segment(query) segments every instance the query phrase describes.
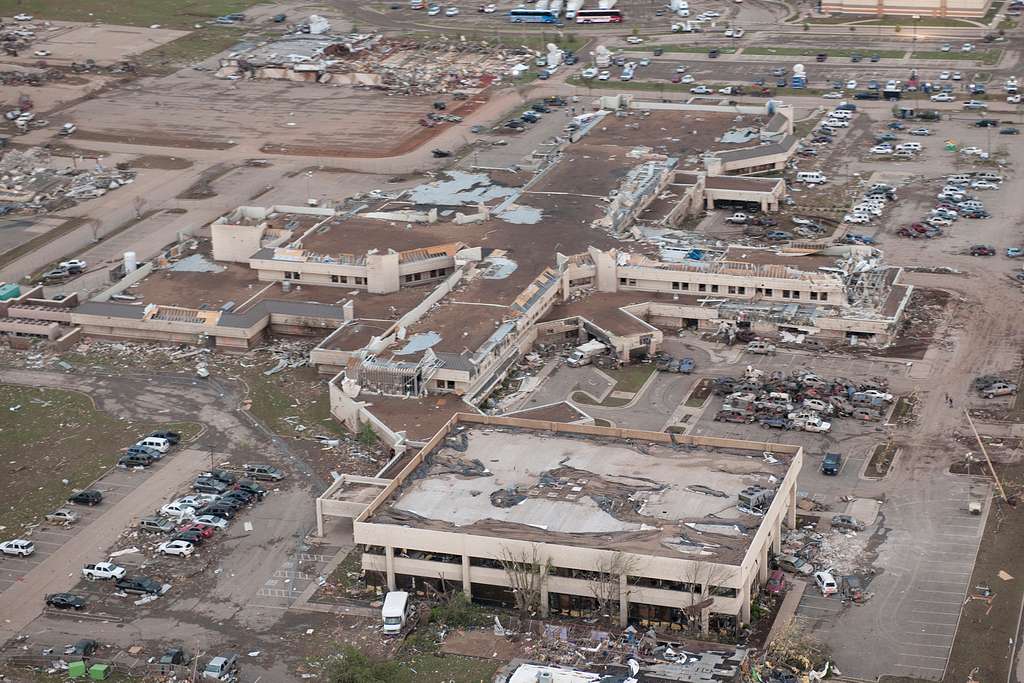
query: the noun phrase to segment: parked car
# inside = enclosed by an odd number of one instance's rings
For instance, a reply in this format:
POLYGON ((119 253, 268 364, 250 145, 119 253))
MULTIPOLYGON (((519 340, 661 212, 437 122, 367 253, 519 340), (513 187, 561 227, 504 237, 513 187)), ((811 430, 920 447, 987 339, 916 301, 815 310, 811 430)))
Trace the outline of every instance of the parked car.
POLYGON ((223 502, 209 504, 197 510, 197 519, 206 516, 211 516, 218 517, 229 520, 235 516, 236 512, 234 507, 223 502))
POLYGON ((222 681, 232 679, 237 673, 237 655, 233 654, 225 654, 212 658, 202 672, 202 678, 222 681))
POLYGON ((796 556, 790 555, 786 555, 778 558, 777 563, 779 568, 787 572, 805 575, 809 575, 814 572, 814 568, 812 564, 796 556))
POLYGON ((166 518, 153 516, 143 518, 139 521, 138 526, 139 530, 154 533, 168 533, 174 530, 174 523, 166 518))
POLYGON ((166 554, 186 557, 191 556, 195 549, 193 544, 184 540, 168 540, 157 547, 158 552, 166 554))
POLYGON ((227 527, 228 523, 225 519, 211 515, 201 515, 194 520, 195 523, 216 528, 221 530, 227 527))
POLYGON ((70 525, 76 523, 80 517, 78 513, 66 508, 61 508, 45 516, 46 521, 57 524, 70 525))
POLYGON ((864 531, 865 525, 855 518, 849 515, 843 514, 838 515, 834 515, 831 521, 831 527, 835 529, 842 529, 856 531, 864 531))
POLYGON ((695 368, 695 362, 693 358, 688 357, 684 357, 679 362, 678 371, 683 374, 688 374, 692 373, 695 368))
POLYGON ((995 250, 993 247, 986 245, 972 245, 969 252, 971 256, 991 256, 995 255, 995 250))
POLYGON ((777 595, 783 592, 785 588, 785 578, 784 573, 780 570, 773 570, 769 576, 767 583, 766 581, 765 589, 769 594, 777 595))
POLYGON ((125 577, 117 580, 115 586, 118 590, 130 593, 158 595, 162 593, 163 587, 161 583, 151 578, 143 576, 136 576, 132 577, 125 577))
POLYGON ((117 466, 126 469, 130 469, 140 467, 144 468, 150 466, 153 462, 152 458, 143 454, 137 453, 123 456, 117 461, 117 466))
POLYGON ((98 641, 91 639, 81 639, 67 649, 66 647, 63 654, 71 658, 75 658, 82 659, 87 658, 94 654, 98 646, 98 641))
POLYGON ((819 571, 814 573, 814 579, 823 596, 828 596, 838 592, 838 586, 832 574, 826 571, 819 571))
POLYGON ((195 507, 180 504, 176 502, 172 502, 164 505, 160 508, 159 513, 164 516, 178 518, 178 519, 194 517, 196 512, 195 507))
POLYGON ((822 461, 820 469, 823 474, 834 476, 840 473, 842 465, 842 456, 838 453, 826 453, 822 461))
POLYGON ((218 480, 228 485, 234 484, 238 479, 236 475, 226 470, 220 469, 213 469, 207 472, 204 472, 201 476, 218 480))
POLYGON ((86 564, 82 570, 82 574, 86 579, 97 580, 118 579, 124 577, 127 571, 124 567, 108 562, 98 562, 100 563, 86 564))
POLYGON ((84 490, 76 493, 69 497, 68 502, 85 505, 94 506, 102 502, 103 496, 101 492, 97 490, 84 490))
POLYGON ((999 396, 1006 395, 1015 395, 1017 392, 1017 385, 1012 383, 1004 382, 996 382, 984 388, 981 392, 983 397, 989 399, 999 396))
POLYGON ((80 611, 86 606, 86 601, 84 597, 70 593, 56 593, 45 596, 45 605, 58 609, 72 609, 76 611, 80 611))
POLYGON ((280 481, 285 478, 285 474, 277 468, 266 464, 244 464, 245 475, 250 478, 257 480, 280 481))
POLYGON ((26 557, 34 553, 35 548, 33 542, 25 539, 13 539, 8 541, 0 542, 0 553, 7 555, 26 557))
POLYGON ((751 422, 753 418, 752 415, 738 411, 728 410, 717 411, 714 421, 740 423, 745 424, 751 422))
POLYGON ((229 485, 211 477, 200 477, 193 483, 193 489, 202 493, 221 494, 228 490, 229 485))

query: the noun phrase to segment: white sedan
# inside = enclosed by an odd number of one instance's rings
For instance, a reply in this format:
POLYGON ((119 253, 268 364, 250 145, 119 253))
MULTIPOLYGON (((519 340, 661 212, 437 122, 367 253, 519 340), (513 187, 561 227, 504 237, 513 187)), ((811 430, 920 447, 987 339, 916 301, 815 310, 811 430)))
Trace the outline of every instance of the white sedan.
POLYGON ((695 82, 695 77, 689 74, 687 74, 682 77, 680 82, 683 84, 687 84, 695 82))
POLYGON ((858 84, 856 80, 852 79, 849 79, 846 84, 846 88, 850 90, 854 90, 856 89, 858 84))
POLYGON ((169 555, 174 555, 188 557, 194 552, 195 546, 190 542, 182 540, 171 540, 160 544, 157 549, 160 552, 169 555))
POLYGON ((43 49, 45 50, 38 50, 34 52, 34 56, 41 57, 46 57, 51 55, 52 53, 48 50, 43 49))
POLYGON ((583 70, 580 75, 582 79, 592 79, 598 76, 598 70, 592 67, 583 70))
POLYGON ((954 102, 956 98, 952 95, 948 93, 938 93, 930 96, 930 100, 933 102, 954 102))
POLYGON ((227 520, 213 515, 202 515, 193 520, 194 523, 206 525, 222 530, 226 529, 228 525, 227 520))
POLYGON ((870 217, 864 214, 860 213, 854 213, 852 214, 846 214, 844 217, 844 222, 852 223, 857 224, 865 224, 870 222, 870 217))
POLYGON ((998 190, 1000 186, 996 183, 986 180, 980 180, 972 183, 971 185, 972 189, 981 190, 998 190))
POLYGON ((20 13, 21 14, 14 15, 13 19, 16 21, 23 22, 32 21, 34 17, 31 15, 20 13))
POLYGON ((951 77, 951 72, 949 71, 942 71, 939 75, 938 79, 943 80, 949 80, 951 77))
POLYGON ((891 146, 885 145, 877 145, 870 148, 870 153, 880 155, 886 155, 891 154, 895 151, 891 146))
POLYGON ((445 10, 445 15, 451 17, 456 16, 460 13, 457 7, 450 7, 445 10))
POLYGON ((630 36, 626 38, 626 42, 630 44, 639 44, 643 42, 643 38, 636 36, 630 36))
POLYGON ((824 98, 829 99, 838 99, 843 97, 843 93, 835 91, 831 91, 823 95, 824 98))
POLYGON ((177 503, 169 503, 162 506, 159 511, 161 515, 181 519, 191 518, 195 516, 195 508, 190 506, 181 505, 177 503))

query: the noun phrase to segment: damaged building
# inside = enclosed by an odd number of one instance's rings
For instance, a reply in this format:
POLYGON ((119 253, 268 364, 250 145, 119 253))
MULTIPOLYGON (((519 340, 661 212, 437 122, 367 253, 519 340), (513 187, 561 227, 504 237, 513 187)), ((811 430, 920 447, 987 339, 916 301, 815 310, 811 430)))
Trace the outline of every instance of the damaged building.
POLYGON ((803 457, 800 447, 777 445, 769 454, 761 443, 462 414, 454 417, 388 481, 334 485, 318 501, 319 524, 332 517, 353 517, 354 534, 368 582, 393 590, 416 590, 427 584, 440 591, 459 590, 481 603, 511 605, 516 581, 508 562, 532 562, 540 576, 537 609, 544 616, 593 617, 610 608, 621 627, 630 624, 662 630, 736 628, 750 621, 751 600, 768 577, 770 555, 779 552, 783 526, 795 527, 796 481, 803 457))

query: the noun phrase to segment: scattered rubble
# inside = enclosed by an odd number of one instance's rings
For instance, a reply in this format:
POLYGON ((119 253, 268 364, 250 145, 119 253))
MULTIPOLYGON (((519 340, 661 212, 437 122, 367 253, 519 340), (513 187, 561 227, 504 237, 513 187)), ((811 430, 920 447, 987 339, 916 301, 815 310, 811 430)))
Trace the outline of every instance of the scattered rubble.
POLYGON ((379 88, 391 94, 422 95, 456 92, 469 93, 479 91, 530 62, 540 53, 524 47, 502 48, 483 41, 450 40, 442 36, 426 42, 387 38, 380 34, 351 34, 347 36, 312 35, 308 33, 296 32, 241 52, 233 53, 222 59, 217 77, 233 80, 244 78, 281 79, 302 82, 379 88))
POLYGON ((6 206, 8 211, 45 212, 69 207, 88 199, 100 196, 134 181, 135 171, 107 169, 98 163, 93 169, 63 168, 53 168, 50 153, 39 147, 24 151, 10 150, 0 160, 0 206, 6 206))

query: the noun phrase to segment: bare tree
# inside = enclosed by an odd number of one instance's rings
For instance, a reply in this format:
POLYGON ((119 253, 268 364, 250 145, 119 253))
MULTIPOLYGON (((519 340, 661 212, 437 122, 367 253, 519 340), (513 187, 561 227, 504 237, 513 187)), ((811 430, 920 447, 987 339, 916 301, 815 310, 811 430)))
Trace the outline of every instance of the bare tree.
POLYGON ((100 239, 100 232, 102 225, 98 219, 93 218, 85 219, 85 224, 89 226, 93 242, 98 242, 100 239))
POLYGON ((146 205, 145 199, 140 195, 136 195, 133 199, 133 206, 135 214, 135 218, 138 220, 142 218, 143 212, 146 205))
POLYGON ((534 545, 528 550, 514 550, 507 547, 502 548, 497 559, 508 578, 511 585, 516 606, 523 620, 529 619, 531 613, 539 608, 542 584, 551 560, 542 557, 538 547, 534 545))
POLYGON ((598 562, 592 571, 588 583, 591 594, 596 601, 599 618, 606 620, 610 623, 614 622, 621 598, 621 577, 627 576, 636 569, 637 561, 635 557, 617 551, 606 556, 598 562))
POLYGON ((795 623, 788 626, 774 639, 767 646, 765 654, 767 659, 777 664, 796 665, 802 669, 807 668, 809 662, 811 668, 816 668, 820 664, 830 659, 830 652, 828 646, 795 623))
POLYGON ((694 560, 683 573, 682 580, 687 583, 690 597, 689 602, 689 607, 683 610, 687 615, 692 625, 696 621, 696 631, 701 629, 701 616, 704 610, 709 609, 713 603, 714 596, 723 594, 723 590, 719 585, 722 581, 730 576, 732 572, 729 568, 712 561, 694 560))

